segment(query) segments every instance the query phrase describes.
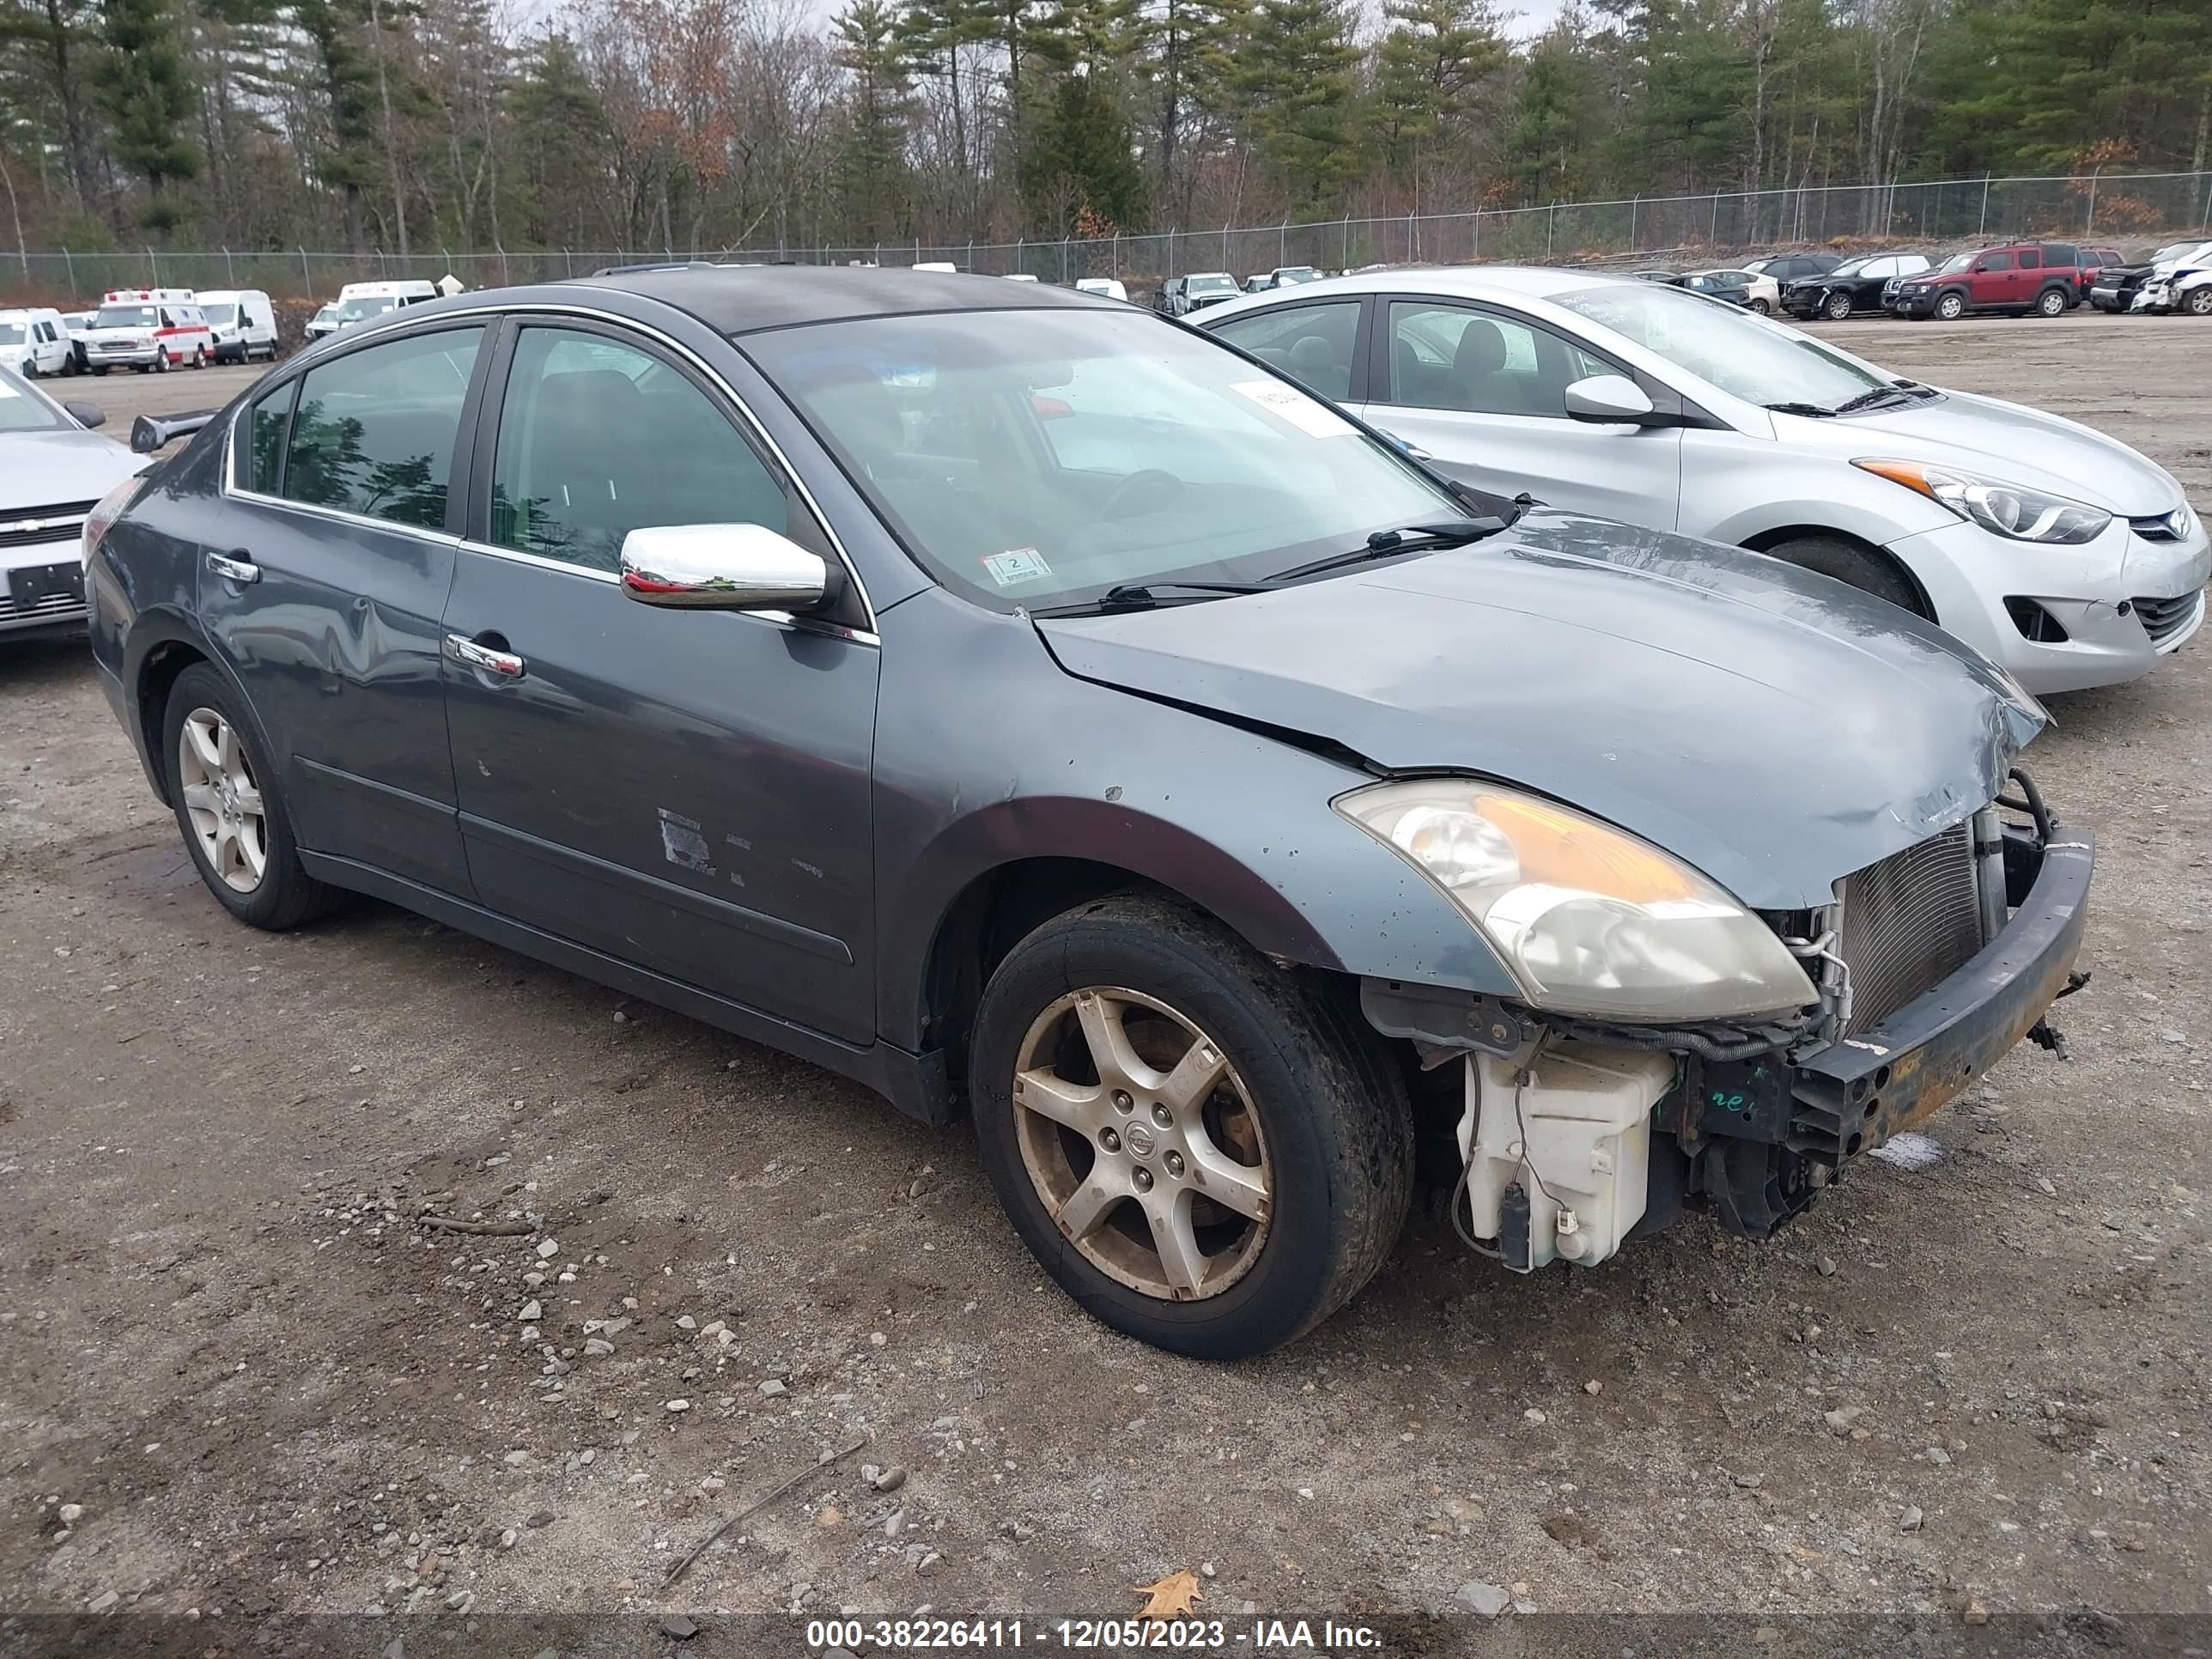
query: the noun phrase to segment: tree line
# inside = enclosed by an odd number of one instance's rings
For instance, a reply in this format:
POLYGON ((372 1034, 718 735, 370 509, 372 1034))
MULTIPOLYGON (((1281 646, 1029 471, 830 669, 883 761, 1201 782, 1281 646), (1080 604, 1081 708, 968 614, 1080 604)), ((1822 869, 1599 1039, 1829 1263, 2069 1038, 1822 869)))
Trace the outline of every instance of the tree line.
POLYGON ((2212 0, 1575 0, 1535 34, 1480 0, 851 0, 827 23, 802 0, 577 0, 520 24, 489 0, 0 0, 0 179, 17 246, 376 249, 745 247, 995 241, 1323 217, 1464 211, 1558 201, 1976 174, 2206 167, 2212 136, 2212 0))

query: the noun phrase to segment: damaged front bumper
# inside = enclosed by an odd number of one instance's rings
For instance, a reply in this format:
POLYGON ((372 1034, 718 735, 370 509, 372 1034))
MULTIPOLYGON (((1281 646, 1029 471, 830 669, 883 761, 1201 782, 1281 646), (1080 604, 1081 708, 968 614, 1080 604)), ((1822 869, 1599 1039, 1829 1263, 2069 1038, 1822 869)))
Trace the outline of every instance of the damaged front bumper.
POLYGON ((1587 1027, 1510 1003, 1376 979, 1363 982, 1363 1008, 1378 1030, 1413 1041, 1432 1066, 1464 1054, 1466 1097, 1459 1137, 1465 1170, 1456 1214, 1481 1247, 1522 1272, 1561 1257, 1594 1266, 1627 1238, 1662 1228, 1687 1207, 1707 1209, 1729 1231, 1762 1240, 1805 1209, 1857 1158, 1923 1121, 1967 1088, 2027 1035, 2057 1047, 2042 1018, 2072 988, 2094 860, 2093 839, 2045 819, 2039 830, 2006 829, 2002 852, 2008 918, 1985 945, 1954 972, 1871 1026, 1834 1041, 1790 1033, 1587 1027))

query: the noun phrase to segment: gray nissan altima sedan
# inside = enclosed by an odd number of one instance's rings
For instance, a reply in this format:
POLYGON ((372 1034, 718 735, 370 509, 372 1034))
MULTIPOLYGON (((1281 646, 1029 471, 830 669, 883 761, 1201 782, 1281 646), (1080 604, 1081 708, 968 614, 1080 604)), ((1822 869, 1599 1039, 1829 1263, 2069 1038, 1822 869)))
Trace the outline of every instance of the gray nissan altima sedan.
POLYGON ((1829 579, 1730 548, 1468 493, 1250 356, 1124 305, 1042 286, 905 271, 763 269, 665 273, 465 295, 357 329, 270 374, 87 524, 94 653, 111 700, 216 899, 248 925, 285 929, 367 893, 856 1077, 927 1121, 973 1115, 983 1161, 1023 1239, 1066 1291, 1113 1327, 1186 1354, 1233 1358, 1287 1342, 1343 1304, 1390 1254, 1425 1146, 1469 1244, 1511 1270, 1598 1262, 1689 1208, 1759 1238, 2033 1033, 2070 981, 2092 854, 2013 764, 2045 717, 2010 680, 1930 625, 1829 579))

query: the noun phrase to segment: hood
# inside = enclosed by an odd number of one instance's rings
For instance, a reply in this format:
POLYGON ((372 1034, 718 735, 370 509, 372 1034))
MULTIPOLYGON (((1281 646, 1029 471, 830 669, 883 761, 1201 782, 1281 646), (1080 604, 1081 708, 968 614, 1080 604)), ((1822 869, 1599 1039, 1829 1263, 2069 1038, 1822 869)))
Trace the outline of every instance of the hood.
POLYGON ((2183 491, 2171 475, 2134 449, 2085 426, 2042 411, 1972 394, 1948 392, 1945 398, 1830 420, 1802 420, 1793 428, 1794 441, 1811 440, 1825 449, 1852 458, 1888 458, 1948 465, 2023 484, 2041 485, 2123 515, 2138 517, 2161 514, 2183 503, 2183 491))
POLYGON ((0 434, 0 520, 10 517, 13 509, 94 500, 142 470, 150 463, 115 442, 89 431, 73 429, 0 434))
POLYGON ((1674 852, 1753 907, 1782 910, 1830 902, 1833 881, 1963 819, 1996 795, 2012 757, 2046 722, 2039 707, 1992 667, 1940 630, 1843 585, 1731 548, 1567 514, 1540 511, 1485 543, 1261 594, 1107 617, 1041 619, 1036 625, 1066 672, 1106 685, 1343 746, 1386 772, 1468 772, 1522 786, 1591 812, 1674 852))

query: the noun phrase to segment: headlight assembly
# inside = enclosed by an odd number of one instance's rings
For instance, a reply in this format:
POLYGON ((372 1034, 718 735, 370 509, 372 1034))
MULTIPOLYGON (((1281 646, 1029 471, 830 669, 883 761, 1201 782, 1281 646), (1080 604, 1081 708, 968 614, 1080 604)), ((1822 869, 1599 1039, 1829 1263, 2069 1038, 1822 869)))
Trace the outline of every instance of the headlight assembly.
POLYGON ((1460 907, 1505 962, 1530 1006, 1559 1012, 1632 1021, 1736 1019, 1780 1014, 1818 1001, 1804 970, 1766 924, 1697 872, 1645 842, 1556 803, 1478 780, 1431 777, 1363 787, 1335 799, 1334 808, 1417 867, 1460 907))
POLYGON ((2026 486, 1946 468, 1900 460, 1859 459, 1853 465, 1929 497, 1967 520, 2004 538, 2047 544, 2077 544, 2091 541, 2111 523, 2113 515, 2105 510, 2026 486))

